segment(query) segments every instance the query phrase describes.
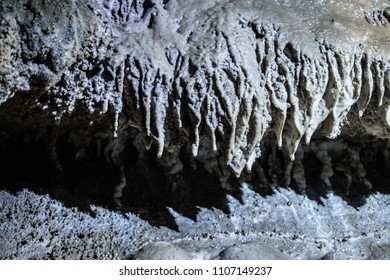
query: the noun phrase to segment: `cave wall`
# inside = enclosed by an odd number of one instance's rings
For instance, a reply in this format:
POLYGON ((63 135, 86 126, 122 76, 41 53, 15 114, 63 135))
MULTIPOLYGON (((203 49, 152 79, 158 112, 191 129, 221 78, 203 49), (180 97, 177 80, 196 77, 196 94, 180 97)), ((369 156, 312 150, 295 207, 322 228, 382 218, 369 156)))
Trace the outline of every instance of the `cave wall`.
MULTIPOLYGON (((8 159, 2 167, 24 175, 28 169, 27 183, 41 172, 49 174, 49 185, 73 184, 69 178, 100 178, 97 174, 103 171, 116 205, 120 206, 124 188, 133 177, 141 185, 157 185, 152 176, 165 178, 161 184, 168 193, 178 185, 188 187, 181 196, 190 197, 194 187, 193 174, 208 174, 201 186, 215 181, 228 190, 243 179, 259 186, 293 185, 303 192, 308 185, 330 186, 335 183, 349 196, 353 185, 360 192, 372 191, 372 181, 381 184, 389 167, 389 108, 390 68, 388 47, 389 9, 383 0, 374 4, 369 1, 321 1, 195 1, 109 0, 70 1, 6 0, 0 3, 0 117, 2 153, 8 159), (14 150, 25 151, 32 149, 36 151, 25 161, 26 153, 19 152, 20 161, 13 159, 14 150)), ((9 184, 11 179, 2 177, 9 184)))

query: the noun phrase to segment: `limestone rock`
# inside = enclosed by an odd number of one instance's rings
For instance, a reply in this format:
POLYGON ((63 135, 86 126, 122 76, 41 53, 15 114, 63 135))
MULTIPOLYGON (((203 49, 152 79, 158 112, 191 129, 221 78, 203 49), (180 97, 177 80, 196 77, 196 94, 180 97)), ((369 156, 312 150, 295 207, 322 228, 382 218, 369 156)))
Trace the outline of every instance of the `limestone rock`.
MULTIPOLYGON (((306 151, 302 141, 314 151, 324 165, 320 178, 327 185, 334 172, 329 161, 336 149, 320 151, 311 142, 323 142, 329 139, 390 139, 390 109, 387 95, 390 88, 390 64, 388 48, 389 8, 384 1, 308 1, 251 0, 247 1, 119 0, 15 1, 7 0, 0 3, 0 104, 1 126, 11 127, 12 133, 25 135, 26 126, 31 139, 46 138, 54 166, 61 170, 56 150, 58 138, 71 143, 79 156, 91 143, 107 141, 106 154, 117 165, 122 178, 116 190, 115 199, 119 199, 126 181, 121 156, 129 137, 138 137, 131 130, 136 129, 146 149, 156 146, 155 151, 170 175, 180 173, 178 156, 183 149, 203 164, 205 169, 219 177, 222 185, 226 185, 231 172, 238 177, 253 171, 263 177, 265 161, 276 172, 273 162, 282 161, 284 177, 287 184, 294 178, 301 190, 306 183, 303 163, 306 151), (282 150, 282 160, 276 151, 267 152, 267 147, 276 146, 282 150), (258 167, 259 159, 264 152, 267 157, 258 167)), ((346 191, 353 181, 359 181, 370 190, 372 184, 365 179, 366 171, 360 160, 359 147, 347 151, 356 163, 352 168, 341 166, 340 170, 346 169, 346 191)), ((140 154, 146 153, 137 145, 140 154)))
POLYGON ((291 258, 272 247, 264 243, 260 242, 248 242, 241 244, 235 245, 224 250, 218 255, 221 260, 287 260, 291 258))
POLYGON ((134 254, 129 257, 130 259, 139 260, 187 260, 191 259, 190 255, 186 251, 179 247, 173 244, 166 242, 155 242, 147 245, 134 254))

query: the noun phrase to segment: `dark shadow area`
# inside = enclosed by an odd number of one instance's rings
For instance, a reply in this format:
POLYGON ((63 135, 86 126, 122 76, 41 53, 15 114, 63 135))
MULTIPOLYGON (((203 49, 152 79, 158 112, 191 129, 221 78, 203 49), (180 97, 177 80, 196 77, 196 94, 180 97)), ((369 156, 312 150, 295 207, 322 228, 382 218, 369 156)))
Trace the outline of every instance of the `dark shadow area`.
MULTIPOLYGON (((171 174, 156 156, 157 152, 153 146, 150 151, 144 154, 139 159, 128 157, 125 159, 127 185, 123 192, 122 205, 121 211, 135 213, 155 226, 166 226, 172 229, 178 229, 175 221, 167 208, 168 207, 188 218, 195 220, 198 212, 199 207, 220 209, 226 213, 230 213, 227 205, 226 192, 220 187, 218 179, 215 175, 208 173, 201 164, 195 161, 197 165, 196 171, 184 163, 183 170, 178 174, 171 174)), ((133 150, 133 156, 136 149, 130 144, 125 150, 125 155, 131 155, 130 150, 133 150)), ((183 152, 178 159, 185 163, 187 154, 183 152)))
MULTIPOLYGON (((350 205, 356 208, 363 206, 370 195, 375 193, 390 194, 390 178, 389 145, 388 141, 368 137, 364 139, 352 139, 344 140, 343 144, 348 146, 348 149, 343 149, 334 154, 330 153, 332 159, 331 162, 334 174, 330 179, 331 186, 327 186, 320 178, 323 166, 322 162, 318 158, 312 151, 306 152, 303 160, 304 164, 308 187, 305 191, 306 195, 311 199, 317 201, 317 203, 322 204, 320 198, 325 198, 330 191, 339 196, 350 205)), ((338 140, 331 140, 335 142, 338 140)))
MULTIPOLYGON (((203 163, 192 157, 191 153, 183 145, 177 159, 184 165, 180 172, 172 173, 163 158, 158 159, 155 145, 148 151, 134 144, 136 133, 130 134, 119 145, 111 135, 95 136, 89 132, 88 120, 83 120, 84 125, 74 126, 72 122, 64 123, 69 126, 62 134, 57 131, 54 143, 49 130, 40 132, 45 137, 37 137, 36 131, 24 130, 23 123, 28 127, 37 126, 31 118, 19 119, 20 123, 13 123, 17 129, 9 125, 10 120, 18 116, 3 116, 4 121, 0 127, 0 188, 14 193, 26 188, 38 194, 45 194, 69 207, 76 207, 81 211, 94 215, 90 208, 91 204, 115 211, 135 213, 155 226, 164 226, 177 230, 175 219, 167 209, 170 208, 184 216, 195 220, 200 207, 211 209, 215 208, 229 214, 227 194, 233 196, 243 204, 240 183, 247 182, 254 191, 264 197, 272 194, 275 187, 289 187, 299 193, 303 193, 320 204, 330 191, 335 193, 354 207, 362 206, 370 194, 378 192, 386 194, 390 193, 390 147, 387 142, 371 139, 329 141, 328 151, 334 173, 330 178, 331 186, 327 186, 321 179, 324 164, 319 158, 318 150, 305 145, 300 148, 303 153, 302 166, 289 160, 285 151, 276 148, 274 138, 264 141, 261 156, 254 165, 250 174, 244 171, 240 180, 231 175, 227 182, 229 189, 222 188, 220 178, 213 172, 206 170, 203 163), (125 173, 126 183, 121 201, 123 207, 119 208, 114 199, 115 187, 121 182, 121 169, 125 173), (296 174, 303 165, 306 187, 302 188, 296 174), (371 189, 367 186, 367 182, 373 185, 371 189)), ((322 140, 313 140, 313 147, 320 144, 322 140)))
MULTIPOLYGON (((126 187, 123 191, 122 206, 119 210, 114 201, 115 186, 120 182, 120 174, 118 166, 105 154, 105 149, 111 144, 109 139, 99 140, 99 146, 93 140, 84 150, 75 149, 72 144, 67 141, 68 135, 58 138, 56 149, 56 158, 54 162, 46 141, 30 141, 21 136, 16 136, 2 141, 0 145, 0 185, 2 189, 15 193, 25 188, 38 194, 48 194, 51 198, 59 201, 68 207, 77 207, 78 210, 94 215, 90 208, 91 204, 114 211, 123 212, 132 212, 156 226, 164 226, 177 230, 177 226, 174 219, 168 209, 168 206, 182 215, 195 220, 199 207, 220 209, 229 214, 226 196, 227 192, 221 188, 217 176, 207 172, 200 163, 196 162, 197 171, 186 165, 180 175, 169 175, 156 156, 155 148, 144 154, 139 159, 137 151, 129 139, 123 154, 123 162, 127 183, 126 187)), ((230 193, 240 199, 239 187, 237 193, 230 193)), ((182 152, 185 161, 188 154, 182 152)))

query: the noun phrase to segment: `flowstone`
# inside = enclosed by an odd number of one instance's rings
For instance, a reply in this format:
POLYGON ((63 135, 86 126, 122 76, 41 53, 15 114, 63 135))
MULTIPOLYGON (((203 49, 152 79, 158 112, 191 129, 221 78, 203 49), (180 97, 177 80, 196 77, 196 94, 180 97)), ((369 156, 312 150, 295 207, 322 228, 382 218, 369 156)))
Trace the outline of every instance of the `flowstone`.
MULTIPOLYGON (((307 185, 320 184, 328 187, 336 183, 348 197, 355 185, 357 192, 371 192, 374 184, 386 181, 389 165, 389 153, 387 141, 390 135, 389 92, 390 88, 389 31, 389 9, 387 1, 306 1, 270 0, 260 1, 108 0, 68 1, 7 0, 0 2, 0 117, 2 153, 13 153, 4 147, 23 145, 39 149, 40 159, 53 174, 49 184, 57 186, 69 185, 73 175, 93 178, 98 158, 101 170, 110 170, 113 198, 119 208, 125 187, 139 171, 145 178, 152 174, 160 174, 171 192, 180 188, 180 195, 191 201, 192 172, 206 172, 204 184, 216 178, 223 187, 230 189, 240 180, 252 182, 254 186, 292 185, 304 192, 307 185), (75 168, 80 160, 87 171, 75 168)), ((31 184, 35 180, 27 176, 26 181, 31 184)), ((9 183, 4 174, 2 181, 9 183)))

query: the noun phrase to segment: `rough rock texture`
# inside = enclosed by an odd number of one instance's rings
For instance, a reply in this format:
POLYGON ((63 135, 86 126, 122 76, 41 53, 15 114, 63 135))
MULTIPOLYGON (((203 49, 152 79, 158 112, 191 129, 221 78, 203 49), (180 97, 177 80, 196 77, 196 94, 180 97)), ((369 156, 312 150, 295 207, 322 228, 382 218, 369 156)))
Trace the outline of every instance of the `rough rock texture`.
POLYGON ((233 259, 272 258, 276 255, 294 259, 390 259, 390 223, 388 218, 390 214, 390 196, 381 194, 372 195, 363 206, 356 208, 349 205, 338 196, 330 193, 318 203, 291 190, 277 188, 271 196, 262 197, 244 185, 241 189, 242 193, 241 202, 233 197, 228 197, 229 214, 217 209, 201 208, 195 220, 184 217, 171 209, 171 212, 178 227, 176 231, 163 227, 155 227, 131 213, 119 214, 97 206, 90 206, 91 214, 64 205, 46 195, 38 195, 26 190, 13 195, 3 190, 0 194, 0 259, 127 259, 131 258, 166 259, 174 257, 182 259, 218 259, 227 255, 233 259), (261 252, 260 248, 267 248, 267 255, 261 252))
POLYGON ((271 192, 271 187, 290 186, 317 200, 331 189, 355 206, 361 206, 367 196, 374 192, 388 192, 390 157, 388 140, 390 133, 390 58, 388 50, 390 21, 388 1, 305 1, 273 0, 258 1, 136 0, 52 0, 5 0, 0 2, 0 159, 0 185, 13 192, 26 185, 40 193, 49 193, 62 201, 88 208, 90 203, 134 211, 153 220, 168 214, 164 206, 169 206, 190 217, 197 217, 198 206, 226 208, 226 201, 219 187, 236 193, 240 182, 250 182, 253 189, 261 193, 271 192))
MULTIPOLYGON (((119 197, 126 180, 119 155, 126 145, 118 144, 121 138, 128 138, 130 127, 136 127, 147 149, 155 142, 158 157, 166 155, 163 160, 171 175, 182 171, 182 164, 177 162, 179 151, 187 148, 211 173, 216 173, 224 186, 229 175, 226 166, 238 177, 245 168, 249 173, 262 152, 265 138, 284 150, 284 160, 302 160, 303 155, 296 154, 302 140, 309 145, 311 138, 362 137, 372 136, 384 139, 389 137, 389 116, 387 96, 390 84, 390 72, 388 51, 388 9, 384 2, 373 5, 370 1, 321 1, 196 1, 113 0, 109 1, 17 1, 8 0, 1 3, 0 84, 0 103, 11 103, 1 108, 3 126, 12 121, 12 129, 24 133, 25 119, 20 120, 20 111, 25 112, 31 137, 46 138, 52 158, 60 172, 62 163, 56 160, 57 140, 62 137, 71 142, 78 154, 93 142, 117 136, 119 140, 109 140, 114 152, 113 161, 118 167, 122 180, 117 189, 119 197), (87 125, 93 126, 88 132, 81 134, 87 125), (11 112, 18 109, 18 116, 11 112)), ((322 179, 328 184, 329 177, 323 172, 322 179)), ((319 161, 325 162, 330 160, 319 155, 319 161)), ((364 167, 357 176, 364 177, 364 167)), ((371 183, 363 182, 369 189, 371 183)))
POLYGON ((244 243, 230 247, 222 251, 219 256, 219 259, 224 260, 288 260, 289 258, 288 256, 281 253, 274 248, 269 246, 262 242, 247 242, 249 243, 244 243))
POLYGON ((180 247, 167 242, 163 242, 158 242, 152 243, 147 245, 135 253, 128 257, 129 259, 140 260, 187 260, 192 259, 189 253, 180 247))

